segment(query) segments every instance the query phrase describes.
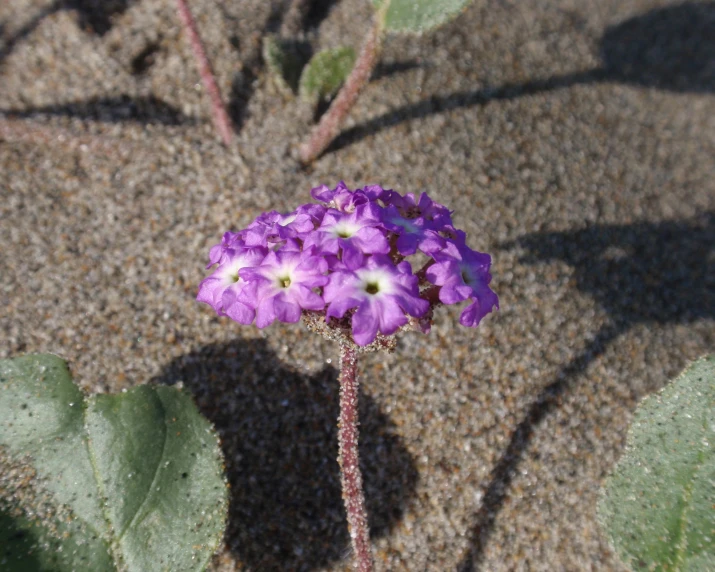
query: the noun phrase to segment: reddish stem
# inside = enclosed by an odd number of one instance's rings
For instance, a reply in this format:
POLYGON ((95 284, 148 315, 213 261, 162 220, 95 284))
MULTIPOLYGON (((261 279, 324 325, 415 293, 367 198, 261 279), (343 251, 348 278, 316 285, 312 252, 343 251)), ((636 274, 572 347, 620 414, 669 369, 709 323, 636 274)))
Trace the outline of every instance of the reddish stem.
POLYGON ((370 546, 369 530, 358 455, 358 401, 357 354, 355 348, 346 344, 341 344, 340 379, 339 456, 343 497, 346 509, 350 536, 355 560, 355 568, 360 572, 372 572, 373 564, 370 546))
POLYGON ((204 87, 210 99, 214 123, 226 147, 232 142, 233 132, 228 114, 222 100, 220 92, 218 87, 196 25, 186 0, 177 0, 177 5, 180 18, 186 30, 204 87))
POLYGON ((374 23, 366 37, 355 65, 342 88, 317 126, 313 129, 307 142, 300 146, 300 160, 305 164, 312 162, 324 151, 337 135, 342 124, 362 89, 368 82, 377 61, 381 46, 383 23, 383 10, 375 14, 374 23))

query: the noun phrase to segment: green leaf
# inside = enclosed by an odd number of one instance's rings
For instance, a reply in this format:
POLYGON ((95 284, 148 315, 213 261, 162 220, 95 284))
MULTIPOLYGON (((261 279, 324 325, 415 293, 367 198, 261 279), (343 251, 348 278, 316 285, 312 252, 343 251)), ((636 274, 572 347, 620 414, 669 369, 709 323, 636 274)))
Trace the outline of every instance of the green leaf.
POLYGON ((440 26, 455 16, 469 4, 472 0, 372 0, 375 7, 379 9, 385 1, 390 1, 385 17, 385 29, 394 32, 406 32, 419 33, 440 26))
POLYGON ((344 82, 354 66, 356 57, 354 50, 349 47, 340 47, 322 51, 316 54, 305 67, 301 75, 299 86, 299 92, 302 99, 308 102, 315 102, 322 98, 326 99, 333 96, 344 82))
POLYGON ((605 485, 599 505, 600 519, 620 557, 635 570, 704 571, 715 562, 715 454, 715 354, 697 361, 658 394, 646 398, 637 409, 628 435, 625 453, 605 485))
POLYGON ((0 570, 85 570, 90 571, 203 570, 222 538, 227 512, 227 492, 223 479, 222 458, 215 433, 188 396, 176 388, 140 386, 122 394, 85 397, 71 379, 67 366, 60 358, 49 355, 36 355, 0 361, 0 570))

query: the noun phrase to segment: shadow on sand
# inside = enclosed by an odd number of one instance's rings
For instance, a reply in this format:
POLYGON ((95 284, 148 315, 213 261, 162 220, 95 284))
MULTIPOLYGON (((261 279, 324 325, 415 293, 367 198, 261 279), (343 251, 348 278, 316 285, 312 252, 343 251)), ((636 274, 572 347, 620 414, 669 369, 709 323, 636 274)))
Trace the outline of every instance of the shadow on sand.
MULTIPOLYGON (((192 392, 200 409, 215 425, 221 437, 231 491, 230 511, 226 542, 232 554, 255 570, 313 570, 339 560, 349 554, 349 540, 342 500, 337 457, 337 422, 339 402, 337 371, 329 366, 313 377, 301 374, 283 365, 263 340, 237 340, 231 343, 207 346, 171 361, 153 383, 174 384, 180 381, 192 392)), ((360 394, 360 454, 372 537, 384 535, 397 523, 414 492, 418 476, 413 460, 400 441, 387 417, 369 396, 360 394)))
POLYGON ((532 265, 559 259, 574 268, 577 287, 595 298, 608 313, 612 321, 594 335, 580 354, 562 368, 554 381, 542 390, 514 431, 506 450, 492 471, 481 507, 475 516, 471 536, 471 548, 457 570, 468 572, 480 569, 485 549, 513 478, 533 435, 534 428, 558 406, 560 397, 567 391, 573 390, 573 380, 615 340, 633 326, 640 323, 688 323, 701 319, 715 319, 715 211, 683 222, 641 223, 629 225, 598 225, 571 232, 539 233, 527 235, 504 247, 519 247, 527 250, 522 262, 532 265))
MULTIPOLYGON (((602 65, 594 69, 473 91, 458 92, 444 97, 435 97, 397 109, 344 131, 333 142, 326 152, 337 151, 379 131, 405 122, 456 109, 484 105, 493 100, 507 100, 579 85, 609 82, 618 82, 680 92, 712 93, 715 89, 715 3, 686 2, 682 4, 653 10, 607 29, 601 39, 600 49, 602 65)), ((5 39, 0 50, 0 64, 18 42, 30 34, 45 17, 60 10, 70 9, 77 13, 80 26, 102 36, 111 28, 113 15, 124 13, 133 0, 57 0, 30 20, 10 38, 5 39)), ((234 78, 229 96, 228 109, 236 130, 240 130, 247 117, 247 104, 252 95, 262 65, 259 50, 254 50, 234 78)), ((302 25, 316 27, 327 14, 334 0, 312 2, 302 25)), ((285 4, 275 4, 265 26, 264 34, 277 31, 285 12, 285 4)), ((379 77, 389 72, 388 68, 380 68, 373 77, 379 77)), ((404 69, 417 66, 407 63, 404 69)), ((42 110, 26 110, 31 114, 42 110)))
POLYGON ((594 69, 473 91, 458 92, 444 97, 435 97, 399 108, 343 131, 328 148, 327 152, 337 151, 379 131, 409 121, 457 109, 484 105, 495 100, 509 100, 573 86, 612 82, 632 84, 679 92, 715 93, 715 3, 686 2, 682 4, 655 10, 627 20, 606 30, 600 41, 601 66, 594 69))
POLYGON ((46 17, 63 10, 73 11, 77 14, 78 24, 83 30, 102 36, 112 28, 112 18, 126 11, 134 0, 57 0, 39 11, 11 36, 3 40, 2 47, 0 47, 0 64, 9 55, 17 44, 32 33, 46 17))
POLYGON ((38 107, 20 111, 6 110, 0 110, 0 114, 3 114, 10 118, 25 119, 41 116, 67 116, 107 123, 132 122, 139 122, 144 124, 181 125, 189 125, 197 123, 194 119, 186 116, 176 108, 153 96, 147 97, 131 98, 127 96, 119 96, 108 98, 95 98, 76 102, 38 107))

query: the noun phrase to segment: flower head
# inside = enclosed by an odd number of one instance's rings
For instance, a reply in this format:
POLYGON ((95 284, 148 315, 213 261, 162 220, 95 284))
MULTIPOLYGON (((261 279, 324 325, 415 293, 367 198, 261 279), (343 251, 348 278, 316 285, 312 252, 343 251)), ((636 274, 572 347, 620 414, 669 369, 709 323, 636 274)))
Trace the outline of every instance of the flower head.
POLYGON ((312 197, 323 204, 306 204, 287 214, 271 211, 260 215, 245 230, 225 233, 221 242, 209 251, 209 267, 218 263, 218 268, 201 283, 197 300, 210 304, 219 315, 226 315, 243 324, 255 322, 260 329, 275 321, 296 322, 303 316, 324 316, 325 330, 333 331, 338 338, 363 346, 371 346, 378 336, 388 337, 409 324, 416 324, 424 332, 428 331, 433 308, 440 303, 450 304, 468 301, 459 319, 462 325, 473 327, 489 312, 498 307, 497 295, 489 288, 491 258, 466 246, 466 234, 452 226, 451 212, 422 192, 418 200, 411 192, 405 196, 374 184, 352 191, 342 181, 333 190, 324 185, 311 190, 312 197), (415 273, 409 258, 418 251, 430 258, 428 263, 415 273))

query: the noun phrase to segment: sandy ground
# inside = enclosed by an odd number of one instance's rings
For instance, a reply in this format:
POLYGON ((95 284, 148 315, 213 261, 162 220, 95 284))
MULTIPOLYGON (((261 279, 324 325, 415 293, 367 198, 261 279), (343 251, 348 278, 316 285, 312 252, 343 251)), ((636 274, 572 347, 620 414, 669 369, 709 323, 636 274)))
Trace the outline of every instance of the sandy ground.
MULTIPOLYGON (((97 1, 6 0, 0 4, 0 111, 53 132, 51 141, 0 141, 0 357, 47 351, 66 357, 77 379, 88 391, 115 391, 145 382, 185 383, 222 435, 233 496, 226 546, 213 565, 222 570, 341 570, 349 568, 347 535, 339 489, 335 419, 337 415, 336 349, 299 326, 275 325, 263 331, 218 318, 194 299, 210 248, 228 228, 240 228, 265 209, 287 210, 308 200, 311 187, 344 179, 351 187, 374 182, 404 192, 425 192, 455 210, 455 223, 467 231, 471 247, 493 254, 493 283, 502 307, 475 331, 458 326, 459 307, 441 310, 430 335, 406 334, 393 355, 368 355, 362 362, 362 457, 378 571, 622 570, 597 524, 595 508, 600 484, 622 452, 626 430, 638 400, 661 387, 690 360, 715 349, 715 4, 633 0, 477 0, 456 21, 424 36, 388 37, 380 68, 355 107, 341 137, 308 172, 298 167, 294 151, 311 124, 312 112, 274 89, 260 56, 261 36, 279 31, 285 7, 278 1, 191 1, 239 135, 231 149, 222 147, 214 131, 193 60, 171 0, 97 1)), ((298 37, 310 49, 359 43, 371 13, 365 0, 317 1, 298 37)))

